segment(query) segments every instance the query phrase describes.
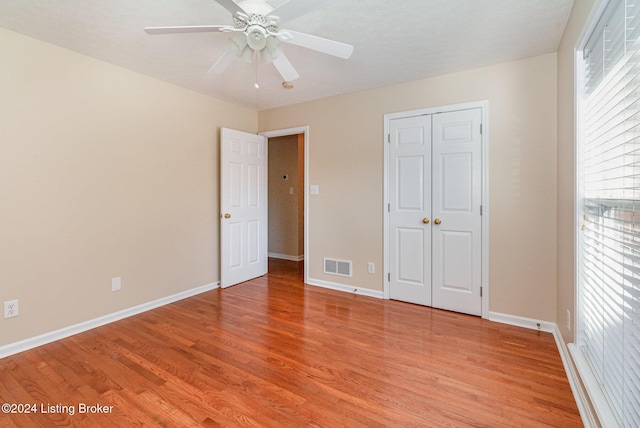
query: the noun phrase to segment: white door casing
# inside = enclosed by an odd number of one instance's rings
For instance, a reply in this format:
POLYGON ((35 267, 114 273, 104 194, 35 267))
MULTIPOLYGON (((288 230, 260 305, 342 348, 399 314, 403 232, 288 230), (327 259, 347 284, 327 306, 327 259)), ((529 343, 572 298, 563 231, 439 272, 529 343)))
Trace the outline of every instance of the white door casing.
POLYGON ((389 206, 389 245, 392 250, 389 262, 390 282, 390 298, 403 301, 431 306, 431 264, 422 262, 431 259, 431 227, 429 218, 431 209, 431 117, 424 115, 390 120, 389 175, 389 184, 391 199, 389 206))
POLYGON ((482 115, 480 108, 476 109, 433 114, 432 165, 432 214, 434 219, 432 237, 432 306, 439 308, 475 315, 481 315, 482 308, 481 301, 481 214, 482 196, 481 125, 482 115))
POLYGON ((486 101, 461 105, 385 115, 385 191, 385 297, 476 315, 488 315, 487 287, 480 288, 488 281, 486 182, 486 146, 483 140, 481 127, 486 118, 486 101), (424 155, 407 152, 409 146, 418 147, 417 140, 427 141, 424 155), (424 168, 419 168, 416 155, 425 160, 424 168), (428 136, 417 132, 418 127, 430 131, 428 136), (411 175, 417 183, 403 185, 411 175), (422 217, 417 218, 418 207, 423 207, 422 217), (407 214, 413 210, 413 219, 407 214))
MULTIPOLYGON (((302 134, 304 139, 304 253, 305 259, 309 260, 310 250, 310 246, 309 221, 310 217, 309 202, 309 155, 310 149, 309 126, 300 126, 297 127, 260 132, 260 135, 264 136, 267 140, 271 138, 291 135, 302 134)), ((309 283, 309 263, 304 263, 304 282, 309 283)))
POLYGON ((267 198, 267 140, 264 136, 247 133, 226 128, 221 128, 221 176, 220 180, 221 210, 220 220, 221 240, 220 254, 221 274, 221 287, 224 288, 266 274, 268 269, 267 252, 267 227, 268 223, 267 198))

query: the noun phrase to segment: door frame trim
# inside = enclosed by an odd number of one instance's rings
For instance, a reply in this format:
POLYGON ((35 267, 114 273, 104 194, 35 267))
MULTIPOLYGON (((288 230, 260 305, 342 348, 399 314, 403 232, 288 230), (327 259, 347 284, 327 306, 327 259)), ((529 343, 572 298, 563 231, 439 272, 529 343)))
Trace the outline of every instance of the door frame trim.
POLYGON ((303 134, 304 142, 304 220, 304 257, 305 261, 304 266, 304 282, 307 283, 309 274, 309 264, 307 261, 309 257, 309 217, 309 132, 309 125, 268 131, 258 132, 258 134, 268 138, 277 137, 300 134, 303 134))
POLYGON ((489 100, 471 102, 426 108, 401 112, 385 114, 384 119, 383 144, 384 148, 383 176, 384 182, 383 215, 384 233, 383 239, 384 245, 384 260, 383 293, 384 299, 389 299, 389 267, 390 263, 389 244, 389 213, 388 209, 389 203, 389 150, 388 137, 390 130, 390 121, 394 119, 471 109, 480 108, 482 117, 482 133, 481 137, 482 169, 482 194, 481 201, 483 209, 481 222, 482 226, 481 237, 482 241, 481 250, 481 285, 482 289, 481 312, 482 318, 488 319, 490 294, 489 279, 489 169, 489 100))

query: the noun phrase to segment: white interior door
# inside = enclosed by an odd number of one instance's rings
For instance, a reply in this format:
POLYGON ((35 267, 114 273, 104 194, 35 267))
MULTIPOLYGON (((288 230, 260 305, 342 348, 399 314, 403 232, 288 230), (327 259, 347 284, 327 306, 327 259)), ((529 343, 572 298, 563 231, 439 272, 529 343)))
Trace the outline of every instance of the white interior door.
POLYGON ((431 305, 431 226, 429 217, 431 212, 431 116, 417 116, 391 120, 389 126, 390 133, 389 164, 389 184, 391 198, 389 206, 390 286, 390 298, 425 305, 431 305))
POLYGON ((481 315, 482 309, 481 288, 481 235, 482 167, 481 121, 482 117, 481 109, 475 109, 433 114, 432 213, 433 217, 432 240, 432 306, 439 308, 475 315, 481 315))
POLYGON ((476 315, 482 314, 482 298, 480 292, 482 280, 482 232, 481 219, 482 183, 482 151, 481 130, 482 108, 390 119, 389 123, 388 180, 389 198, 388 235, 389 255, 389 298, 476 315))
POLYGON ((221 287, 227 287, 266 274, 268 269, 267 252, 267 226, 268 222, 267 199, 267 141, 266 137, 225 128, 221 128, 221 177, 220 181, 221 207, 220 229, 221 233, 221 287))

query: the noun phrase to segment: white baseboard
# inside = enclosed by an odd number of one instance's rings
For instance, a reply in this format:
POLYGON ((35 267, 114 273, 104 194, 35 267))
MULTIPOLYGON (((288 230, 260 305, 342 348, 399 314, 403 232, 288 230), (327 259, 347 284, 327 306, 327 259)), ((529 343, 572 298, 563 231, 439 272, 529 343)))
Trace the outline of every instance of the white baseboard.
POLYGON ((298 256, 282 254, 269 252, 267 257, 286 260, 299 262, 304 260, 304 255, 298 255, 298 256))
POLYGON ((507 314, 499 313, 490 311, 488 320, 516 326, 552 333, 555 327, 555 323, 507 314))
POLYGON ((569 383, 585 428, 596 428, 600 426, 589 404, 589 400, 584 390, 581 386, 580 376, 576 369, 568 347, 565 343, 558 327, 554 325, 553 335, 568 379, 569 383))
POLYGON ((596 421, 595 415, 593 414, 584 390, 581 387, 580 377, 576 370, 567 346, 566 346, 556 323, 538 320, 501 313, 489 312, 489 320, 506 324, 552 333, 562 361, 564 369, 566 374, 583 423, 586 428, 595 428, 600 426, 596 421))
POLYGON ((334 290, 377 298, 384 298, 383 292, 374 290, 336 283, 327 281, 308 278, 306 284, 334 290))
POLYGON ((219 287, 219 282, 216 282, 185 291, 113 313, 47 333, 17 342, 8 344, 0 347, 0 359, 9 356, 86 331, 135 315, 187 298, 215 289, 219 287))

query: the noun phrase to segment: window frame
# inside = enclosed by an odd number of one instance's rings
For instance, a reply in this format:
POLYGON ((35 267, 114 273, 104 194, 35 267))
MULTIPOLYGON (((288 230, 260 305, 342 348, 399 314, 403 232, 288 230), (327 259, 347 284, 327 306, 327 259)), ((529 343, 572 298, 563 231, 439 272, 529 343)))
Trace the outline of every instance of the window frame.
POLYGON ((568 344, 568 348, 599 421, 602 426, 623 426, 623 423, 602 389, 589 360, 580 347, 585 338, 584 319, 585 296, 583 283, 585 248, 582 229, 585 217, 584 170, 583 157, 584 153, 585 127, 584 96, 586 84, 586 68, 584 58, 584 51, 594 31, 598 28, 608 6, 613 0, 597 0, 594 5, 574 48, 574 183, 574 278, 574 320, 574 343, 568 344))

